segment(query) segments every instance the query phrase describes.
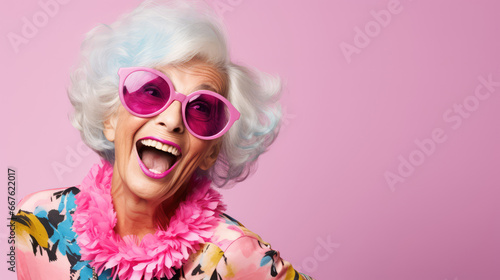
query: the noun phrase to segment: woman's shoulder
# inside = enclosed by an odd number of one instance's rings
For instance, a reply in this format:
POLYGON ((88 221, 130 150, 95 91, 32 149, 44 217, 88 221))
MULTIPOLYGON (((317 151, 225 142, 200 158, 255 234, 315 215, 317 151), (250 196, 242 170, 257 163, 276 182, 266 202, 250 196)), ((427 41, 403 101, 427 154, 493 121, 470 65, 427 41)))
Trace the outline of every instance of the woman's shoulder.
MULTIPOLYGON (((74 211, 76 207, 75 196, 80 190, 76 187, 70 187, 68 188, 62 188, 45 190, 30 194, 23 198, 18 205, 15 214, 12 218, 16 226, 16 236, 22 241, 26 241, 18 244, 21 248, 25 245, 32 245, 49 246, 50 241, 55 242, 51 237, 55 234, 61 235, 61 238, 69 234, 72 223, 71 215, 74 211)), ((34 250, 35 254, 38 251, 34 250)))
POLYGON ((38 209, 59 209, 61 202, 66 203, 68 202, 68 198, 73 198, 80 190, 76 187, 71 187, 67 188, 58 188, 45 190, 32 193, 24 197, 19 203, 17 207, 16 213, 19 213, 19 211, 34 213, 38 209))
MULTIPOLYGON (((45 190, 30 194, 23 198, 18 205, 15 214, 12 218, 16 226, 16 235, 20 241, 18 245, 20 248, 29 247, 33 244, 45 247, 50 246, 51 241, 53 234, 59 234, 62 238, 69 234, 72 223, 71 215, 74 211, 76 207, 75 196, 80 190, 76 187, 70 187, 68 188, 62 188, 45 190)), ((36 248, 33 248, 35 253, 37 252, 36 248)))
MULTIPOLYGON (((30 279, 30 275, 36 275, 43 279, 77 279, 72 277, 84 275, 80 270, 87 266, 86 262, 80 261, 79 248, 75 241, 76 235, 72 229, 73 221, 71 215, 76 207, 75 196, 80 190, 76 187, 43 190, 29 195, 22 199, 15 214, 12 219, 15 223, 17 257, 19 258, 18 269, 18 279, 30 279)), ((86 273, 91 275, 91 270, 86 269, 86 273)))
POLYGON ((222 251, 226 251, 229 246, 236 241, 240 239, 244 239, 249 238, 257 240, 260 242, 265 243, 260 236, 250 230, 237 220, 229 215, 223 212, 220 216, 219 221, 214 230, 211 242, 218 246, 222 251))
MULTIPOLYGON (((225 213, 220 215, 219 221, 215 228, 210 242, 204 244, 197 253, 192 255, 188 262, 184 265, 183 271, 185 275, 195 275, 200 276, 200 273, 212 279, 295 279, 301 280, 312 279, 308 276, 300 273, 295 270, 290 263, 282 259, 279 252, 271 248, 270 244, 262 240, 260 236, 246 228, 242 223, 225 213)), ((188 277, 179 279, 192 279, 188 277)))

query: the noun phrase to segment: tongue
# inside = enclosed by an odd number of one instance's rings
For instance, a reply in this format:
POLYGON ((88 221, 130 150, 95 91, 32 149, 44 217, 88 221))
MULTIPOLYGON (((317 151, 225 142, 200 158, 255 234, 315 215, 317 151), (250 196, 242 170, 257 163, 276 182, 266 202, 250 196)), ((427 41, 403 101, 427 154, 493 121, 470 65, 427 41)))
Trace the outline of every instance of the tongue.
POLYGON ((175 157, 168 153, 160 151, 156 149, 145 149, 142 153, 142 157, 141 159, 145 166, 151 171, 155 173, 163 173, 171 167, 175 161, 175 157))

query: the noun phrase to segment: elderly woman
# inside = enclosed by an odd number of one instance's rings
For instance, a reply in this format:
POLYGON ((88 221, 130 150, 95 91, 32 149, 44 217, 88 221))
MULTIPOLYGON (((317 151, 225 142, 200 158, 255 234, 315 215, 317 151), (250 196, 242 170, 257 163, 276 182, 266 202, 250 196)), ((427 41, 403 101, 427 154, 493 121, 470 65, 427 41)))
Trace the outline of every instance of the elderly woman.
POLYGON ((95 165, 79 186, 36 193, 22 199, 16 217, 18 279, 311 279, 295 271, 271 246, 224 212, 225 207, 218 192, 210 187, 211 183, 220 186, 245 179, 259 156, 276 138, 279 122, 279 111, 275 100, 280 88, 279 80, 232 63, 229 59, 225 39, 217 20, 204 9, 180 1, 158 2, 148 1, 110 26, 102 25, 91 31, 82 46, 82 60, 73 73, 69 96, 75 110, 72 120, 85 142, 103 158, 101 164, 95 165))

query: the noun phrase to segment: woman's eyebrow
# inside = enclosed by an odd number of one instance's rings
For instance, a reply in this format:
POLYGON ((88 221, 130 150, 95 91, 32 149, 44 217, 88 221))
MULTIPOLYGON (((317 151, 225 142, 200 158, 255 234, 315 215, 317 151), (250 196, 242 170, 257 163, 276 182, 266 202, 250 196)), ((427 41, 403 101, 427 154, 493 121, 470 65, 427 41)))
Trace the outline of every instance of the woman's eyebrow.
POLYGON ((193 91, 194 92, 200 90, 207 90, 212 91, 218 93, 218 90, 211 86, 212 85, 205 84, 201 84, 197 86, 193 91))

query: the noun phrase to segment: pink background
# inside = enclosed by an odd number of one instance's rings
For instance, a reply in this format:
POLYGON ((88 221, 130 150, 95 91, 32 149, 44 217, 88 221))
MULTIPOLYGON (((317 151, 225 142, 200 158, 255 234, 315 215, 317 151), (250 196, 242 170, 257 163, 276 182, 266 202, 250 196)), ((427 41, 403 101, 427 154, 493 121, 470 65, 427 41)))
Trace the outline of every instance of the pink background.
MULTIPOLYGON (((279 75, 287 82, 282 98, 286 121, 280 136, 268 153, 261 158, 258 170, 253 177, 223 193, 229 206, 228 212, 279 250, 283 258, 317 279, 368 280, 431 280, 500 279, 500 106, 500 86, 479 87, 482 101, 473 96, 481 76, 500 82, 500 5, 498 1, 421 1, 401 0, 356 1, 216 0, 230 6, 222 15, 227 26, 233 60, 279 75), (420 150, 415 141, 432 138, 434 129, 442 132, 441 143, 427 144, 427 154, 420 150), (386 172, 391 172, 403 179, 391 188, 385 178, 386 172), (392 14, 381 26, 370 11, 392 14), (344 55, 340 47, 343 42, 357 48, 355 53, 344 55), (464 103, 469 110, 462 117, 454 111, 454 105, 464 103), (401 175, 397 167, 407 160, 413 167, 404 166, 401 175), (327 251, 321 244, 334 243, 327 251), (355 35, 357 26, 365 35, 355 35)), ((0 47, 2 66, 1 120, 2 135, 1 139, 2 181, 0 219, 6 223, 7 182, 6 165, 17 168, 17 200, 34 191, 78 184, 98 157, 81 149, 79 134, 70 124, 67 116, 71 109, 66 94, 69 70, 75 62, 84 34, 98 23, 109 23, 138 4, 139 0, 73 0, 64 5, 16 52, 6 36, 11 32, 21 35, 24 16, 33 22, 32 16, 44 12, 37 0, 5 2, 0 14, 2 19, 0 47), (68 172, 57 175, 54 165, 67 167, 68 172)), ((6 268, 7 236, 6 226, 1 226, 1 274, 16 279, 6 268)))

